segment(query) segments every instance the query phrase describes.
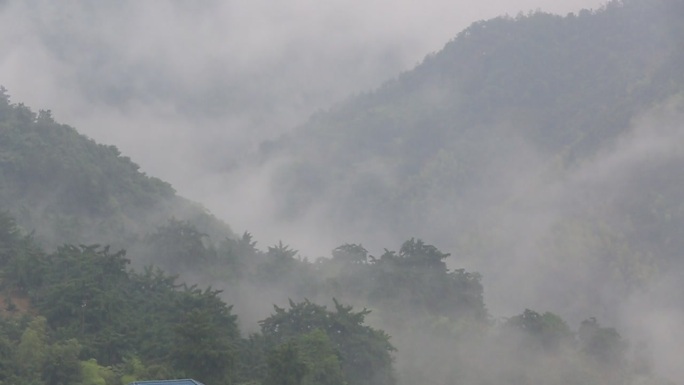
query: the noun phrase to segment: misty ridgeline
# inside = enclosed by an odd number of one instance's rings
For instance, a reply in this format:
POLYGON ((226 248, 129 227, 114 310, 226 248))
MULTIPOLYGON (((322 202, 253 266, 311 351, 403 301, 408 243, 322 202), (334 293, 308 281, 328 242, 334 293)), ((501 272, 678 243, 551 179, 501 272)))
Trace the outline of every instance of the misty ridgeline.
MULTIPOLYGON (((416 384, 674 384, 684 378, 681 326, 684 322, 682 252, 684 248, 684 45, 684 2, 677 0, 610 1, 599 9, 560 16, 537 12, 476 22, 417 65, 374 90, 355 95, 275 137, 265 138, 237 158, 214 151, 202 160, 210 170, 198 184, 217 188, 208 195, 213 212, 179 194, 170 183, 146 174, 115 146, 99 144, 56 120, 49 109, 36 111, 13 100, 3 86, 0 96, 0 384, 127 384, 137 380, 190 377, 208 384, 406 385, 416 384), (282 240, 262 249, 249 231, 238 235, 217 215, 229 212, 260 219, 265 229, 283 230, 282 240)), ((271 107, 248 103, 245 89, 238 87, 179 97, 176 108, 189 116, 215 116, 222 107, 264 112, 271 107)), ((106 100, 126 111, 125 99, 146 100, 138 88, 110 88, 106 100)), ((90 43, 67 36, 53 37, 67 53, 90 43)), ((160 94, 171 91, 158 79, 140 74, 160 94)), ((100 98, 96 82, 74 85, 100 98)), ((266 121, 242 122, 252 129, 266 121)))

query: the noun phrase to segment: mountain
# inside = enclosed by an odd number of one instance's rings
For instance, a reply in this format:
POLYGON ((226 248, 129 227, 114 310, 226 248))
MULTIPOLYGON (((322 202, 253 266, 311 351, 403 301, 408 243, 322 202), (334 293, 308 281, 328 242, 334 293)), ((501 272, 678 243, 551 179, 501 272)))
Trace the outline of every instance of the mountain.
POLYGON ((85 244, 98 243, 119 246, 128 245, 148 232, 152 232, 171 218, 190 221, 203 232, 220 238, 232 235, 230 228, 197 204, 180 197, 169 184, 140 171, 138 165, 120 153, 116 147, 99 144, 80 134, 73 127, 55 122, 49 111, 34 112, 22 104, 12 104, 4 87, 0 94, 0 207, 15 216, 19 224, 28 231, 34 231, 37 239, 50 247, 66 243, 85 244))
POLYGON ((494 287, 489 297, 501 309, 524 304, 510 299, 511 290, 518 290, 526 301, 575 314, 598 314, 615 319, 620 311, 615 301, 662 278, 662 274, 684 267, 681 262, 684 188, 680 173, 683 163, 681 119, 684 105, 684 3, 671 0, 629 1, 611 1, 599 10, 559 16, 538 12, 475 23, 416 67, 372 92, 353 97, 328 111, 320 112, 292 134, 261 145, 261 163, 273 165, 273 194, 279 203, 279 217, 295 221, 315 216, 314 221, 333 223, 339 234, 356 234, 367 245, 380 234, 389 233, 404 239, 410 236, 422 236, 454 252, 458 260, 483 273, 494 287))
POLYGON ((169 184, 146 175, 114 147, 99 144, 54 121, 49 111, 34 112, 22 104, 13 104, 4 89, 0 100, 0 293, 4 298, 0 321, 0 382, 115 384, 158 377, 191 377, 218 384, 353 384, 466 383, 663 383, 655 373, 679 379, 681 339, 668 325, 681 325, 681 261, 684 190, 679 172, 684 160, 681 120, 684 102, 682 5, 672 0, 610 2, 601 10, 562 17, 536 13, 477 22, 415 68, 373 92, 359 96, 316 116, 289 136, 262 144, 260 161, 276 174, 273 185, 280 216, 291 220, 313 215, 319 227, 308 229, 313 240, 319 229, 334 228, 343 236, 353 227, 374 243, 384 242, 381 233, 397 238, 424 235, 446 246, 454 256, 413 237, 397 250, 373 256, 360 244, 347 243, 333 250, 332 257, 310 261, 282 242, 261 252, 249 233, 234 238, 228 227, 197 205, 178 196, 169 184), (152 267, 132 271, 127 265, 142 258, 203 287, 188 286, 152 267), (261 308, 286 303, 268 317, 261 308))
MULTIPOLYGON (((585 11, 563 17, 541 13, 500 18, 476 23, 462 32, 441 51, 426 58, 422 64, 373 92, 353 98, 328 112, 318 114, 294 134, 263 145, 265 158, 283 156, 291 161, 278 181, 297 194, 284 194, 284 215, 295 215, 319 195, 336 194, 364 209, 379 205, 393 212, 405 212, 404 204, 428 199, 433 194, 461 197, 489 182, 485 171, 499 160, 508 161, 523 143, 535 151, 542 162, 561 171, 571 169, 595 155, 630 130, 630 124, 634 118, 682 91, 683 77, 679 69, 684 60, 682 53, 681 3, 673 1, 610 2, 605 8, 595 12, 585 11), (389 174, 385 181, 374 178, 375 174, 389 174), (385 194, 364 192, 375 189, 385 194)), ((349 218, 362 213, 340 203, 349 218)))

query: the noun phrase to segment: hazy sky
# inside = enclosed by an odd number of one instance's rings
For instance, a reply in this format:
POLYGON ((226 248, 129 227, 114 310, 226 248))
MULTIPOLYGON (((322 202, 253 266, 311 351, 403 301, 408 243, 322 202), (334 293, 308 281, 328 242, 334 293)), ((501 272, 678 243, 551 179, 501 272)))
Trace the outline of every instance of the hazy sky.
MULTIPOLYGON (((156 175, 174 177, 164 166, 163 155, 148 156, 149 146, 137 144, 151 136, 170 146, 187 135, 176 131, 189 131, 196 137, 202 117, 220 126, 221 136, 250 116, 244 111, 254 109, 285 120, 280 129, 304 119, 311 110, 327 106, 351 93, 370 89, 401 71, 410 69, 427 54, 437 50, 473 21, 502 14, 539 9, 562 13, 600 5, 599 0, 487 0, 476 3, 461 1, 299 1, 281 2, 256 0, 248 2, 222 1, 196 3, 165 1, 70 2, 32 1, 8 1, 0 9, 0 83, 9 89, 15 101, 22 101, 35 108, 49 108, 62 121, 99 140, 118 145, 156 175), (189 116, 187 101, 205 105, 208 116, 189 116), (119 114, 125 125, 114 128, 101 118, 119 114), (178 115, 185 118, 170 127, 162 127, 165 120, 178 115), (237 95, 226 101, 219 97, 226 94, 237 95), (210 108, 211 97, 220 102, 210 108)), ((270 124, 271 116, 259 116, 270 124)), ((270 127, 259 127, 270 135, 270 127)))
MULTIPOLYGON (((284 132, 305 120, 311 112, 327 107, 353 93, 369 90, 419 63, 426 54, 437 51, 470 23, 481 19, 539 9, 562 14, 602 5, 602 0, 549 0, 409 1, 404 0, 326 1, 300 0, 285 2, 259 0, 187 2, 179 1, 98 1, 0 1, 0 84, 6 87, 15 102, 23 102, 34 109, 51 109, 56 119, 103 143, 116 145, 150 174, 171 182, 180 193, 207 206, 239 231, 249 230, 266 243, 306 232, 306 228, 268 228, 268 212, 243 209, 250 205, 268 206, 268 196, 254 195, 263 180, 253 180, 238 189, 233 165, 262 140, 284 132)), ((305 235, 291 241, 305 250, 305 235)))

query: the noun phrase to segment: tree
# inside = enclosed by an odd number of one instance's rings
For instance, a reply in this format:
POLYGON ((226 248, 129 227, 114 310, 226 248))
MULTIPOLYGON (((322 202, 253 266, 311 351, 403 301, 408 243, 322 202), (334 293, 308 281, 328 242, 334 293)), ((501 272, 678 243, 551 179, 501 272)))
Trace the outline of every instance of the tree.
MULTIPOLYGON (((390 385, 395 383, 392 367, 393 360, 391 353, 396 349, 389 343, 389 336, 380 330, 364 325, 364 317, 371 312, 366 309, 359 312, 354 312, 351 306, 345 306, 335 300, 335 311, 328 311, 325 306, 317 305, 308 301, 297 303, 290 301, 288 310, 274 306, 275 314, 260 322, 263 335, 272 344, 276 346, 293 341, 318 330, 324 333, 329 339, 338 357, 345 381, 351 385, 360 385, 375 384, 390 385)), ((317 345, 308 345, 312 347, 317 345)))
POLYGON ((106 367, 100 366, 95 359, 90 359, 82 362, 81 363, 82 381, 77 385, 104 385, 113 384, 119 380, 111 369, 106 367))
POLYGON ((367 262, 368 258, 368 251, 360 244, 351 244, 347 243, 334 249, 332 253, 333 260, 341 261, 351 263, 358 263, 363 264, 367 262))
POLYGON ((548 312, 541 314, 526 308, 523 313, 507 320, 506 325, 508 327, 523 332, 528 341, 550 351, 559 347, 564 343, 572 341, 573 335, 570 329, 562 318, 555 314, 548 312))
POLYGON ((23 290, 40 285, 44 272, 45 264, 43 252, 31 235, 23 235, 16 223, 15 219, 7 212, 0 211, 0 265, 3 285, 10 290, 17 289, 23 290))
POLYGON ((150 235, 146 239, 146 244, 150 247, 149 254, 152 262, 158 264, 171 273, 177 273, 183 271, 196 271, 206 262, 212 259, 214 255, 214 250, 204 243, 208 235, 200 232, 194 225, 189 222, 170 218, 166 225, 159 227, 156 232, 150 235))
POLYGON ((73 339, 66 340, 58 342, 50 346, 49 353, 47 357, 46 363, 43 369, 43 375, 46 385, 69 385, 76 384, 82 380, 82 368, 79 359, 79 355, 81 347, 77 340, 73 339))
POLYGON ((448 253, 443 253, 434 246, 425 244, 422 240, 411 238, 402 245, 399 252, 398 257, 402 264, 414 267, 421 267, 439 270, 446 271, 446 263, 443 261, 451 255, 448 253))
MULTIPOLYGON (((410 309, 411 314, 422 312, 429 316, 446 316, 458 318, 470 318, 478 322, 484 320, 487 316, 483 298, 483 291, 480 274, 467 272, 463 269, 448 270, 444 261, 450 254, 439 251, 434 245, 426 245, 423 241, 412 239, 403 244, 399 253, 387 250, 379 259, 372 258, 371 269, 373 286, 369 294, 369 299, 386 310, 396 312, 403 308, 410 309)), ((397 322, 403 321, 398 317, 397 322)))
POLYGON ((210 289, 202 290, 191 287, 184 291, 176 304, 178 310, 182 315, 174 330, 174 342, 171 351, 171 360, 176 368, 185 376, 196 378, 204 383, 221 384, 229 384, 234 376, 236 342, 239 336, 235 315, 230 314, 231 308, 223 303, 217 295, 221 293, 210 289))
POLYGON ((304 378, 307 372, 307 367, 300 357, 299 351, 295 343, 291 341, 278 346, 269 353, 268 358, 268 373, 264 382, 265 385, 301 385, 304 378))
POLYGON ((344 375, 342 371, 338 354, 334 348, 331 340, 322 330, 318 329, 301 336, 295 340, 296 347, 298 346, 302 361, 306 367, 306 373, 302 381, 302 385, 345 385, 344 375))
POLYGON ((4 266, 16 251, 16 249, 21 239, 21 235, 14 218, 6 211, 0 211, 0 266, 4 266))
POLYGON ((262 263, 257 266, 257 275, 264 283, 271 284, 286 281, 294 274, 298 266, 298 261, 295 257, 299 251, 292 249, 281 241, 276 245, 269 247, 262 263))
POLYGON ((592 317, 582 322, 578 332, 579 341, 581 350, 590 358, 604 365, 621 365, 624 361, 624 356, 627 345, 622 339, 619 333, 613 328, 602 327, 598 321, 592 317))
POLYGON ((84 350, 99 361, 107 365, 120 362, 132 342, 128 327, 134 317, 131 312, 130 294, 131 285, 126 267, 129 262, 124 251, 110 253, 108 247, 102 248, 98 245, 82 246, 65 245, 47 258, 43 285, 35 289, 33 297, 35 304, 61 338, 77 338, 82 341, 84 350))
POLYGON ((47 341, 47 320, 43 317, 36 317, 30 322, 28 326, 22 334, 16 350, 17 369, 17 374, 28 384, 42 384, 41 376, 44 368, 50 355, 50 347, 47 341))
POLYGON ((256 258, 260 255, 260 251, 256 247, 256 241, 253 241, 252 236, 249 232, 244 232, 240 238, 236 239, 227 236, 219 246, 217 252, 217 268, 222 270, 212 273, 228 279, 238 279, 243 278, 248 271, 257 263, 256 258))

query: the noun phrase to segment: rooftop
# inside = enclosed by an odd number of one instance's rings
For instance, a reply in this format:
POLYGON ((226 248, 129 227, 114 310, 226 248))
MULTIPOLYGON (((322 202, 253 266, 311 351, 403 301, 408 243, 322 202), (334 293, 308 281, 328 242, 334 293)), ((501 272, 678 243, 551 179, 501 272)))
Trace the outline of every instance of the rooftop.
POLYGON ((192 379, 175 379, 173 380, 161 380, 141 381, 137 381, 127 384, 130 385, 204 385, 199 382, 192 379))

